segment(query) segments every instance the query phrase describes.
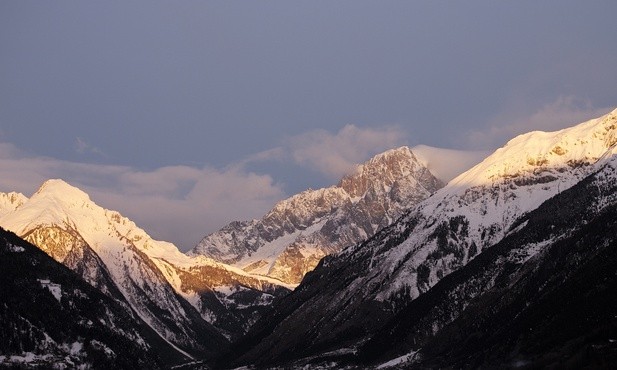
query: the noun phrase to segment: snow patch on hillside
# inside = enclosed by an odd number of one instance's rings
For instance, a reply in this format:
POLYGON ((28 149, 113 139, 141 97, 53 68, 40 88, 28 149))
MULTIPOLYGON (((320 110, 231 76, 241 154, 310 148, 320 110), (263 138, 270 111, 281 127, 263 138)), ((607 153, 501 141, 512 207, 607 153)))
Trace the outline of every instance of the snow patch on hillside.
POLYGON ((51 293, 58 301, 59 302, 61 301, 62 293, 62 288, 61 284, 52 283, 50 280, 46 279, 38 279, 38 280, 42 287, 48 289, 51 293))
POLYGON ((393 359, 389 361, 378 366, 376 369, 380 369, 399 368, 402 366, 409 366, 419 359, 419 355, 416 351, 412 351, 412 352, 393 359))

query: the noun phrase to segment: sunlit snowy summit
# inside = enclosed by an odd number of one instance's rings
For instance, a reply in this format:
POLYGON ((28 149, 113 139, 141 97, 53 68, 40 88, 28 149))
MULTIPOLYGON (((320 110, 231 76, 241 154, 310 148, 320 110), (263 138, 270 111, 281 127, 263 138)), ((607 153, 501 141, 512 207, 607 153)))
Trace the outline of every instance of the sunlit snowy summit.
POLYGON ((219 231, 208 235, 191 251, 191 255, 204 255, 235 266, 253 274, 269 276, 291 284, 298 284, 307 272, 311 271, 322 257, 339 251, 344 247, 357 243, 370 237, 396 220, 403 212, 429 196, 444 185, 418 159, 408 147, 401 147, 383 153, 356 167, 354 171, 342 178, 338 185, 316 190, 308 190, 277 203, 274 208, 259 220, 231 223, 219 231))

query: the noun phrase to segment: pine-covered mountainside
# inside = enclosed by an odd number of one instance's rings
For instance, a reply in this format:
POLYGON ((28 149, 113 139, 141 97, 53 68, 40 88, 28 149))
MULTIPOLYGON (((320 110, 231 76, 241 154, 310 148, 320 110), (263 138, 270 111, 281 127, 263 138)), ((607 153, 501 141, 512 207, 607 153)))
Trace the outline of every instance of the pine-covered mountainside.
POLYGON ((57 368, 91 368, 100 369, 123 368, 162 368, 165 363, 162 358, 165 352, 174 352, 162 341, 156 341, 156 336, 136 315, 126 311, 124 307, 84 281, 72 271, 55 261, 36 247, 9 232, 0 229, 0 331, 0 367, 33 368, 49 368, 51 363, 57 368))
MULTIPOLYGON (((583 181, 589 181, 599 187, 606 187, 606 192, 594 197, 596 193, 580 194, 582 187, 573 193, 583 202, 593 198, 595 203, 609 207, 614 201, 614 155, 617 151, 617 110, 602 117, 556 132, 534 132, 517 137, 476 166, 456 178, 432 196, 413 208, 395 223, 379 232, 371 239, 324 258, 313 272, 309 273, 295 291, 278 302, 270 313, 255 324, 247 336, 234 347, 233 365, 252 364, 263 365, 309 361, 358 352, 367 359, 380 359, 388 345, 370 356, 370 346, 362 347, 362 343, 369 340, 387 325, 394 327, 410 304, 423 297, 438 283, 453 272, 464 268, 471 261, 482 261, 487 253, 493 253, 495 246, 525 227, 538 227, 524 222, 525 218, 545 202, 583 181), (589 180, 596 172, 603 181, 589 180)), ((553 224, 534 230, 546 233, 513 255, 511 263, 505 263, 487 278, 490 286, 498 276, 507 276, 512 265, 522 264, 549 251, 570 233, 582 232, 581 239, 591 235, 575 228, 586 226, 586 219, 574 218, 572 227, 557 235, 551 235, 553 224)), ((438 303, 445 305, 440 314, 452 320, 458 315, 450 305, 459 304, 454 296, 448 296, 445 302, 435 300, 423 309, 438 315, 438 303)), ((425 330, 432 335, 439 334, 441 322, 428 320, 425 330)), ((473 326, 459 329, 460 336, 475 332, 473 326)), ((614 234, 608 233, 605 242, 610 243, 614 234)), ((598 223, 603 215, 598 206, 598 223)), ((421 349, 410 346, 408 353, 421 349)), ((609 212, 608 221, 615 216, 609 212)), ((472 294, 479 294, 479 290, 472 290, 472 294)), ((496 327, 495 321, 487 327, 496 327)), ((462 285, 474 283, 466 280, 462 285)))
POLYGON ((338 185, 316 190, 308 190, 280 202, 261 219, 244 222, 233 222, 219 231, 207 236, 191 251, 191 255, 204 255, 242 269, 247 272, 271 277, 290 284, 298 284, 307 272, 311 271, 323 257, 366 239, 393 222, 406 210, 429 196, 444 185, 418 159, 408 147, 400 147, 378 155, 356 168, 354 172, 342 178, 338 185))

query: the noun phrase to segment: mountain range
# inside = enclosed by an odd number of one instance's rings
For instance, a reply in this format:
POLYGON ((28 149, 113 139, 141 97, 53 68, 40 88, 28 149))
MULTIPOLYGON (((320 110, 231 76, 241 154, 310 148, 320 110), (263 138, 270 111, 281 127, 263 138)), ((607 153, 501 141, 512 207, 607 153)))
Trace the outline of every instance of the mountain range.
POLYGON ((533 132, 516 137, 472 168, 445 185, 428 170, 430 166, 406 147, 389 150, 370 159, 331 187, 306 191, 280 202, 260 220, 236 221, 207 236, 186 255, 172 244, 154 240, 131 220, 95 204, 85 193, 61 180, 48 180, 30 199, 18 193, 0 194, 0 226, 17 234, 5 233, 2 262, 12 267, 1 277, 21 282, 15 287, 7 282, 8 301, 2 305, 8 335, 0 341, 0 364, 68 362, 92 368, 98 359, 119 368, 152 368, 192 363, 196 366, 236 367, 386 368, 583 366, 606 367, 617 357, 616 302, 610 293, 617 282, 614 266, 617 187, 617 110, 606 115, 557 132, 533 132), (65 332, 49 325, 27 301, 53 303, 55 315, 74 317, 65 332), (89 321, 107 323, 90 331, 103 334, 86 334, 89 321), (83 302, 99 302, 100 309, 89 312, 83 302), (133 346, 115 347, 121 341, 131 341, 133 346), (16 293, 20 290, 34 292, 29 296, 16 293), (128 352, 140 354, 124 359, 128 352))
POLYGON ((313 270, 321 258, 366 239, 398 218, 405 210, 431 195, 444 185, 416 157, 408 147, 401 147, 378 155, 356 168, 354 172, 342 178, 338 185, 316 190, 308 190, 280 202, 261 219, 243 222, 233 222, 219 231, 207 236, 191 251, 190 255, 204 255, 240 268, 248 272, 272 277, 289 284, 298 284, 307 272, 313 270))
MULTIPOLYGON (((340 181, 347 185, 306 192, 281 202, 260 221, 253 221, 248 224, 268 225, 282 236, 276 241, 280 249, 272 251, 277 267, 294 270, 294 279, 286 283, 281 275, 257 273, 248 269, 242 269, 197 253, 183 254, 173 244, 154 240, 134 223, 117 212, 105 209, 94 203, 85 192, 61 180, 48 180, 30 198, 18 193, 0 193, 0 225, 14 232, 75 272, 91 285, 111 298, 152 329, 176 354, 174 361, 189 361, 195 358, 212 358, 245 332, 270 306, 276 297, 286 295, 317 262, 321 256, 341 249, 343 245, 335 240, 345 232, 351 242, 361 240, 391 221, 401 213, 404 202, 416 202, 427 197, 440 183, 414 156, 408 148, 404 147, 377 156, 340 181), (307 230, 312 230, 313 244, 299 246, 297 242, 311 236, 307 230), (365 222, 362 226, 347 225, 345 221, 350 219, 365 222), (309 249, 320 252, 317 256, 305 252, 309 249), (294 256, 290 251, 295 249, 303 252, 294 256)), ((249 235, 254 229, 243 230, 249 235)))
MULTIPOLYGON (((325 257, 294 291, 276 304, 274 312, 256 323, 248 334, 234 348, 234 364, 274 364, 336 356, 358 352, 359 348, 408 305, 431 290, 440 280, 454 271, 461 270, 471 261, 489 251, 507 236, 524 228, 523 218, 545 202, 600 171, 611 174, 617 140, 617 110, 602 117, 554 133, 534 132, 515 138, 474 167, 452 180, 444 187, 367 241, 348 247, 339 253, 325 257)), ((517 263, 522 264, 558 240, 554 238, 542 243, 532 243, 519 253, 517 263)), ((429 324, 429 334, 436 335, 441 328, 438 321, 429 324)), ((458 314, 447 307, 442 314, 453 319, 458 314)), ((613 202, 615 197, 609 190, 606 202, 613 202)), ((550 234, 551 224, 543 232, 550 234)), ((576 220, 579 227, 584 220, 576 220)), ((456 298, 448 297, 447 302, 456 298)))

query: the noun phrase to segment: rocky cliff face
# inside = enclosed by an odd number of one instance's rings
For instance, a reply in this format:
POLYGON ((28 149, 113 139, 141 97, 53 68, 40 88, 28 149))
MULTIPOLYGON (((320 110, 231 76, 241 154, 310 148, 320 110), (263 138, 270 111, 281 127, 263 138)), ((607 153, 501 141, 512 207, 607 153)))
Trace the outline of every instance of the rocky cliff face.
POLYGON ((202 319, 213 326, 228 339, 234 340, 243 335, 262 314, 269 309, 275 298, 283 296, 289 293, 290 289, 276 280, 251 275, 241 270, 202 256, 193 257, 180 254, 175 258, 150 256, 172 287, 198 311, 202 319))
POLYGON ((298 284, 306 273, 314 268, 321 258, 372 236, 380 229, 392 223, 405 211, 443 186, 417 159, 409 148, 403 147, 382 153, 356 168, 354 172, 344 177, 337 186, 316 190, 308 190, 278 203, 274 208, 261 219, 245 222, 234 222, 217 232, 207 236, 191 251, 192 255, 204 255, 240 268, 249 273, 268 276, 290 284, 298 284))
POLYGON ((522 216, 536 209, 546 200, 568 189, 607 164, 617 151, 617 110, 610 114, 561 131, 549 133, 535 132, 517 137, 473 168, 456 178, 390 226, 379 232, 371 239, 324 258, 318 267, 306 276, 302 284, 275 307, 274 314, 257 323, 251 332, 238 348, 245 352, 244 361, 268 363, 287 360, 357 345, 410 302, 425 293, 447 275, 459 269, 511 233, 516 232, 517 222, 522 216), (285 333, 295 333, 292 339, 285 333))

